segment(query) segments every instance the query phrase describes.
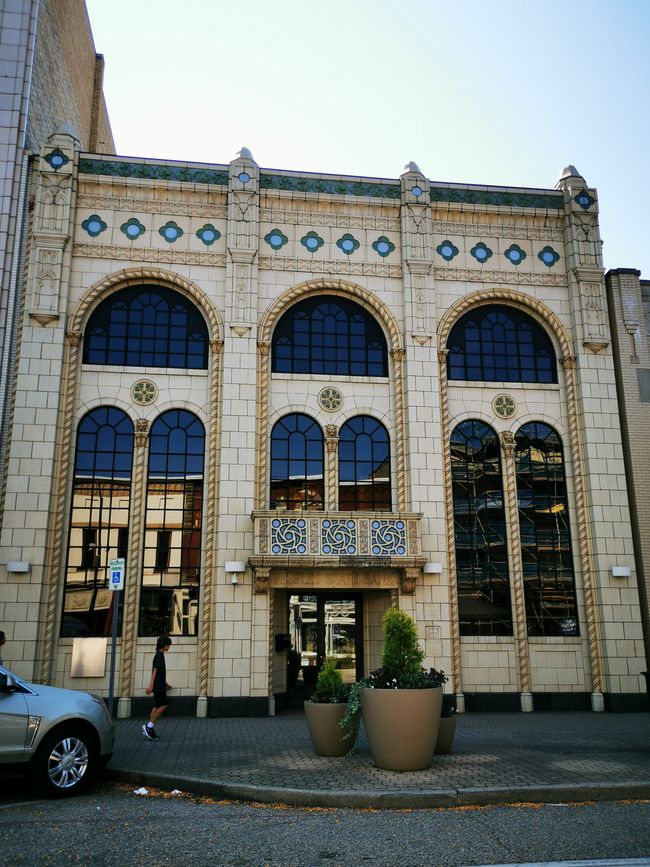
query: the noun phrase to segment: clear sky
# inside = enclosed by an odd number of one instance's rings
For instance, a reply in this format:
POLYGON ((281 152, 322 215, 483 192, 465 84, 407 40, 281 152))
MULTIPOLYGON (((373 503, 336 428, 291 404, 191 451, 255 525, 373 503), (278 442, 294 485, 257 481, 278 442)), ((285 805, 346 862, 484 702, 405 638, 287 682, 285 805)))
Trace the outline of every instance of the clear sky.
POLYGON ((106 57, 105 92, 118 154, 226 164, 245 145, 261 167, 396 178, 412 159, 430 179, 438 181, 553 188, 564 166, 571 162, 599 193, 605 267, 637 267, 650 280, 650 0, 299 0, 86 0, 97 50, 106 57))

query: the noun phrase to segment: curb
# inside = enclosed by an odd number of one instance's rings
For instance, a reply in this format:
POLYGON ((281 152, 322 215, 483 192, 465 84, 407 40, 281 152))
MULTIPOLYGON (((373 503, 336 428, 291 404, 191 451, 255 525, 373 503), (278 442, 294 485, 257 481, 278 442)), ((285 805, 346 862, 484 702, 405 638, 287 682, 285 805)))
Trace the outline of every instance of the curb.
POLYGON ((315 789, 262 787, 215 780, 158 773, 106 768, 105 775, 110 780, 165 789, 178 788, 191 794, 212 796, 225 800, 277 804, 299 807, 324 807, 397 810, 402 809, 423 809, 465 806, 491 806, 509 804, 634 800, 650 799, 650 781, 636 782, 622 782, 609 784, 541 785, 514 788, 498 787, 430 790, 426 792, 405 790, 397 792, 377 792, 341 790, 328 792, 315 789))

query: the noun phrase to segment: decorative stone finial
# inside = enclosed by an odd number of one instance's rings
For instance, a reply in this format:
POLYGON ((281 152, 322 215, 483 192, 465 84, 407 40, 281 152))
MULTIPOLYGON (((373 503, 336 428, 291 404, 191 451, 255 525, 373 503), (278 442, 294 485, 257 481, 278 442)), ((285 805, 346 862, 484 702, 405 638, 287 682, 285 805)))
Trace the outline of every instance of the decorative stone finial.
POLYGON ((576 167, 570 164, 564 168, 555 186, 556 189, 563 189, 569 186, 569 181, 571 180, 580 182, 584 186, 586 186, 586 182, 583 176, 579 172, 576 167))
POLYGON ((246 159, 255 162, 255 161, 251 152, 247 147, 242 147, 238 153, 237 156, 242 159, 246 159))
POLYGON ((417 163, 413 161, 411 161, 404 165, 404 174, 409 173, 414 173, 421 174, 421 171, 417 163))
POLYGON ((80 139, 76 131, 72 126, 72 125, 66 122, 59 126, 55 132, 48 138, 48 141, 52 140, 55 136, 67 136, 72 138, 79 143, 80 139))

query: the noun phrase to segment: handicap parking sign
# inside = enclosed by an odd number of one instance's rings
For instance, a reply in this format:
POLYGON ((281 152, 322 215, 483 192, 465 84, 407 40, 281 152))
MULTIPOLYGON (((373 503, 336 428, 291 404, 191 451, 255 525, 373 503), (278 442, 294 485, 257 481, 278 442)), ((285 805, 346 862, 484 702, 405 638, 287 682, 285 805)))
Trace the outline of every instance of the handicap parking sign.
POLYGON ((109 565, 109 590, 124 590, 125 561, 123 557, 110 560, 109 565))

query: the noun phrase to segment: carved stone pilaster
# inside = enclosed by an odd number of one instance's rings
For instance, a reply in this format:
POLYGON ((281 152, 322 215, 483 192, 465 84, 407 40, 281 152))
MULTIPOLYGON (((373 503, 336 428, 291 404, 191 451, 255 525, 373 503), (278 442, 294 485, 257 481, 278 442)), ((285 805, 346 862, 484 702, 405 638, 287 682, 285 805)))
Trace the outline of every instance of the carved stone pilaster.
POLYGON ((141 449, 145 447, 147 443, 148 435, 150 426, 150 422, 146 419, 137 419, 135 423, 135 446, 141 449))
POLYGON ((406 333, 411 335, 414 341, 421 346, 429 342, 434 332, 435 302, 433 271, 433 253, 431 240, 430 185, 415 163, 409 163, 400 178, 402 195, 401 214, 401 247, 402 253, 406 333))
POLYGON ((390 353, 393 363, 393 369, 395 404, 396 455, 397 477, 397 491, 398 511, 407 511, 406 452, 405 397, 404 357, 406 351, 401 347, 395 347, 390 353))
POLYGON ((338 506, 338 455, 339 431, 336 425, 331 424, 325 426, 325 438, 327 469, 326 478, 326 489, 327 509, 334 511, 338 506))
POLYGON ((248 150, 244 147, 237 158, 231 162, 229 169, 228 225, 227 240, 228 255, 227 268, 227 306, 226 317, 231 330, 240 337, 247 336, 253 325, 253 312, 256 308, 257 292, 257 267, 255 263, 258 251, 259 204, 259 169, 248 150))
POLYGON ((55 133, 41 149, 35 192, 35 205, 28 275, 28 312, 31 319, 44 325, 59 319, 61 312, 61 287, 64 265, 64 252, 71 236, 74 207, 73 183, 77 142, 73 135, 55 133))

